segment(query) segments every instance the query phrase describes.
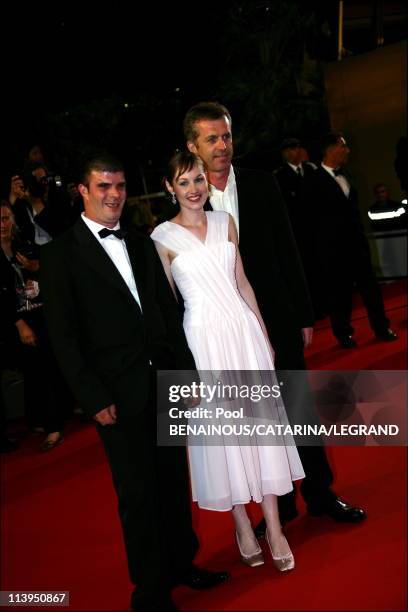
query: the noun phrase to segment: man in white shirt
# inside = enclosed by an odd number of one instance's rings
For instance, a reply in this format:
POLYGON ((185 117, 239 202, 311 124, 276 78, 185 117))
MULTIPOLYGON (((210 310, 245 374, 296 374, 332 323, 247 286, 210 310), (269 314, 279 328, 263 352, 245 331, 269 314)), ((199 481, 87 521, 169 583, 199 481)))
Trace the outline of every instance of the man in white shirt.
POLYGON ((226 573, 202 570, 191 565, 199 544, 192 529, 185 454, 182 448, 156 448, 156 371, 172 369, 194 370, 195 365, 183 332, 176 303, 152 241, 132 230, 126 234, 120 226, 120 218, 126 198, 126 182, 123 167, 118 161, 107 156, 90 159, 85 167, 79 189, 84 202, 85 212, 68 232, 44 246, 41 255, 41 285, 50 337, 62 370, 76 397, 86 413, 93 418, 108 458, 119 503, 119 512, 126 548, 130 577, 137 588, 132 594, 131 607, 138 610, 176 610, 169 593, 177 583, 199 589, 218 585, 226 579, 226 573))
MULTIPOLYGON (((284 202, 274 176, 260 171, 233 167, 232 121, 228 108, 216 102, 201 102, 190 108, 184 119, 184 133, 188 148, 203 160, 211 187, 209 207, 218 210, 227 210, 233 214, 235 222, 239 227, 239 246, 246 274, 254 290, 275 354, 275 367, 283 376, 286 372, 290 378, 292 371, 305 369, 303 350, 313 339, 313 313, 301 263, 284 202), (223 198, 218 192, 224 193, 223 198)), ((310 514, 317 515, 329 514, 335 521, 357 523, 365 518, 364 511, 345 502, 331 489, 333 475, 323 447, 315 445, 297 447, 307 476, 300 487, 310 514)), ((294 495, 289 494, 278 498, 281 522, 293 519, 297 514, 294 495)), ((294 400, 283 392, 287 409, 297 404, 294 400)), ((259 526, 258 534, 264 533, 265 524, 259 526)), ((284 389, 292 389, 296 386, 289 383, 284 389)))
POLYGON ((309 209, 314 215, 313 220, 315 235, 311 237, 312 243, 316 246, 318 259, 321 263, 321 281, 326 294, 333 333, 341 347, 349 349, 355 348, 357 344, 353 337, 354 328, 351 324, 352 310, 352 294, 355 285, 361 294, 368 316, 370 325, 377 340, 384 341, 393 341, 398 337, 389 327, 389 321, 386 315, 380 287, 373 272, 370 250, 361 219, 357 197, 357 193, 350 175, 345 168, 350 152, 347 142, 341 133, 330 133, 323 139, 322 148, 323 156, 321 166, 311 176, 307 182, 305 196, 309 203, 309 209))

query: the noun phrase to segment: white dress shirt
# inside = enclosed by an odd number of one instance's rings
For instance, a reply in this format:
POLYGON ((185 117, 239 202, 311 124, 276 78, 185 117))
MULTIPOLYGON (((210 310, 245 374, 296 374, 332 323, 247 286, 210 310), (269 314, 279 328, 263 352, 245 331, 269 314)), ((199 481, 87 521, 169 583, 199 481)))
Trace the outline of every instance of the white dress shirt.
POLYGON ((228 212, 234 219, 238 235, 239 235, 239 221, 238 198, 234 171, 232 165, 231 166, 227 182, 227 183, 224 191, 218 189, 210 184, 210 200, 213 210, 228 212))
POLYGON ((297 166, 289 162, 286 163, 292 168, 292 169, 296 174, 300 174, 303 178, 304 174, 302 164, 297 165, 297 166), (300 173, 299 171, 300 168, 300 173))
MULTIPOLYGON (((118 238, 113 235, 110 235, 104 238, 101 238, 98 232, 105 227, 86 217, 84 213, 80 213, 84 222, 98 241, 118 270, 140 308, 141 310, 141 304, 129 257, 126 246, 125 241, 118 238)), ((116 230, 120 228, 119 221, 114 228, 106 228, 116 230)))
POLYGON ((33 224, 35 232, 34 241, 35 244, 40 246, 46 244, 52 240, 52 238, 45 229, 36 223, 35 218, 38 215, 31 209, 31 205, 27 207, 28 214, 33 224))
POLYGON ((350 186, 345 176, 342 175, 336 176, 333 168, 329 167, 322 163, 321 166, 334 178, 341 188, 347 199, 349 196, 350 190, 350 186))

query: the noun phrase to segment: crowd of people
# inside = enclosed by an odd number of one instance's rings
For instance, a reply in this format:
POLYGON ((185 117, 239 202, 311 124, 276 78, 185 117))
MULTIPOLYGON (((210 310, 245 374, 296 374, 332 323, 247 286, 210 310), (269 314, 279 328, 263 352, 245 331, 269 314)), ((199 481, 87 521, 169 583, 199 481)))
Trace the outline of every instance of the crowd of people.
MULTIPOLYGON (((380 286, 375 278, 352 179, 345 169, 350 150, 342 133, 331 133, 322 139, 322 164, 311 164, 299 140, 292 138, 282 142, 283 165, 272 174, 233 165, 232 119, 225 105, 204 101, 189 109, 183 122, 186 149, 171 158, 163 183, 173 207, 170 218, 157 226, 148 238, 122 221, 127 194, 123 164, 106 154, 96 156, 86 162, 77 186, 62 192, 50 177, 43 160, 32 160, 23 173, 12 178, 9 201, 1 202, 2 290, 8 307, 1 331, 10 356, 18 349, 25 382, 29 426, 43 427, 47 436, 41 448, 50 450, 62 442, 61 397, 74 398, 95 424, 108 459, 118 500, 131 580, 136 585, 130 603, 135 610, 176 610, 170 591, 180 583, 199 590, 219 585, 228 580, 228 572, 215 572, 193 565, 198 543, 191 522, 187 463, 184 448, 156 446, 156 375, 159 370, 208 371, 278 371, 286 381, 281 402, 265 406, 270 418, 294 422, 293 405, 299 410, 296 383, 291 384, 291 372, 305 370, 304 349, 312 343, 315 317, 329 316, 334 336, 342 349, 356 348, 351 321, 353 288, 360 290, 376 340, 386 342, 397 340, 385 312, 380 286)), ((265 563, 258 539, 265 536, 275 568, 283 573, 295 569, 295 559, 281 527, 298 515, 295 480, 302 480, 299 488, 310 514, 349 524, 366 520, 365 510, 342 499, 333 488, 333 473, 323 445, 295 446, 293 440, 270 446, 240 445, 189 446, 188 453, 193 500, 202 508, 233 513, 239 556, 251 568, 265 563), (264 519, 252 527, 245 507, 250 501, 261 504, 264 519)), ((185 405, 196 405, 191 397, 185 405)))
MULTIPOLYGON (((73 185, 61 190, 58 177, 51 176, 40 148, 36 146, 31 149, 20 174, 11 177, 8 198, 1 201, 1 245, 0 256, 2 301, 4 310, 1 322, 2 366, 1 371, 10 370, 22 371, 24 383, 24 404, 27 427, 33 432, 46 433, 40 447, 44 451, 52 450, 63 441, 63 421, 74 410, 74 401, 58 366, 49 340, 43 312, 43 304, 39 282, 40 250, 47 242, 60 235, 72 225, 82 210, 79 199, 72 190, 73 185)), ((16 441, 6 437, 6 399, 2 385, 1 392, 1 412, 0 451, 5 452, 17 449, 16 441)))

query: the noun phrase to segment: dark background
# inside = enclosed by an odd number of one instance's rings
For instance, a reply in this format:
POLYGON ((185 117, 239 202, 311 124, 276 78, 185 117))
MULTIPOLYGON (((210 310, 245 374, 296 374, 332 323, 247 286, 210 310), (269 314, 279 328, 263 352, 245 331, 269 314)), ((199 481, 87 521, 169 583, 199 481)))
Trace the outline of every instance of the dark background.
MULTIPOLYGON (((235 154, 249 165, 272 168, 279 162, 279 143, 283 137, 296 135, 307 142, 313 154, 317 149, 317 138, 330 127, 324 89, 323 62, 337 60, 338 2, 305 2, 289 0, 280 2, 260 1, 158 4, 102 7, 54 6, 16 7, 4 22, 4 32, 1 40, 3 83, 1 126, 6 162, 2 164, 3 191, 9 175, 18 173, 30 146, 36 143, 42 145, 52 168, 67 180, 76 178, 77 165, 83 155, 95 147, 107 148, 126 162, 131 194, 157 190, 161 169, 175 148, 183 146, 181 122, 186 110, 200 99, 216 99, 228 105, 234 120, 235 154)), ((385 34, 382 45, 404 38, 406 25, 406 8, 402 2, 345 1, 344 55, 363 53, 378 46, 378 32, 385 34)))

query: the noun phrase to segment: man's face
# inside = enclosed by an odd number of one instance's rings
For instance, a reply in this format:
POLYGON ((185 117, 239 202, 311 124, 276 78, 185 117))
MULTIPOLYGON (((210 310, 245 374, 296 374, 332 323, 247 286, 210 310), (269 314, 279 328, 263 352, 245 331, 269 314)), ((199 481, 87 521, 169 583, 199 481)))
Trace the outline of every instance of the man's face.
POLYGON ((41 148, 38 146, 33 146, 29 152, 28 156, 29 160, 37 162, 42 162, 44 161, 44 157, 41 148))
POLYGON ((92 171, 87 185, 80 184, 79 189, 84 201, 85 215, 90 219, 109 228, 114 228, 120 218, 126 198, 126 184, 125 177, 123 172, 104 172, 92 171))
POLYGON ((334 163, 335 167, 342 166, 346 164, 349 156, 350 150, 344 138, 342 136, 336 143, 330 147, 330 154, 334 163))
POLYGON ((189 150, 199 156, 205 164, 206 170, 210 173, 215 173, 229 170, 231 164, 233 153, 233 149, 231 127, 228 118, 224 117, 216 120, 202 120, 197 122, 194 127, 198 134, 197 139, 193 142, 189 141, 187 144, 189 150))
POLYGON ((375 192, 377 201, 380 202, 386 202, 389 198, 389 193, 387 188, 385 185, 381 185, 376 188, 375 192))
POLYGON ((297 166, 301 163, 302 159, 302 150, 300 146, 292 146, 294 147, 289 147, 283 150, 282 154, 285 160, 290 163, 297 166))
POLYGON ((46 171, 44 167, 39 167, 32 171, 32 173, 33 175, 39 183, 44 181, 45 180, 47 175, 46 171))

